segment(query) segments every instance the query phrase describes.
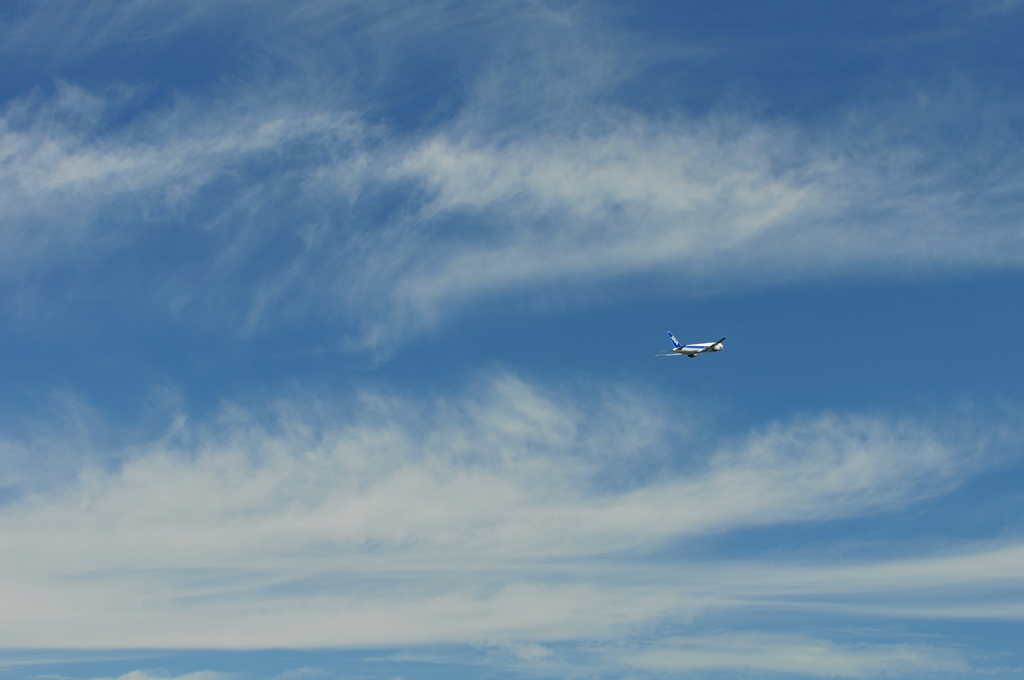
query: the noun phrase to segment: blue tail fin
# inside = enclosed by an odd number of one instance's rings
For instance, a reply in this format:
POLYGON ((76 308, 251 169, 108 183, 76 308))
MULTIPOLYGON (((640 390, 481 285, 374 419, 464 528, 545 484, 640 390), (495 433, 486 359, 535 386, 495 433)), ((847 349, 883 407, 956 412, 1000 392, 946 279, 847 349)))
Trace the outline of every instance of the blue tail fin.
POLYGON ((675 337, 672 333, 673 332, 669 331, 668 334, 675 348, 681 348, 682 346, 675 337))

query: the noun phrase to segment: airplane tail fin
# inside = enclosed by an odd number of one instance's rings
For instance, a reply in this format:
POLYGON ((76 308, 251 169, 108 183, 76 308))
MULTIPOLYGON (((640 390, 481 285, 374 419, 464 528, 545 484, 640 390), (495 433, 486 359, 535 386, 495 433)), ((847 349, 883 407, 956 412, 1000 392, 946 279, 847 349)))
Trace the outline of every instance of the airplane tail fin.
POLYGON ((673 332, 669 331, 668 334, 674 346, 674 347, 678 349, 682 347, 682 346, 675 337, 672 333, 673 332))

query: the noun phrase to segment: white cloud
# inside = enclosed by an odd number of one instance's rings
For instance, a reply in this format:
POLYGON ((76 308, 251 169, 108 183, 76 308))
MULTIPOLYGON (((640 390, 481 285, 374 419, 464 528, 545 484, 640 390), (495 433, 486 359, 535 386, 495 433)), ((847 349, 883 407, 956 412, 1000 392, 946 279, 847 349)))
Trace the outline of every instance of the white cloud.
MULTIPOLYGON (((461 554, 512 557, 577 556, 629 547, 662 537, 784 521, 841 517, 930 495, 952 486, 965 458, 928 429, 909 423, 891 424, 868 418, 828 416, 758 432, 738 446, 721 449, 692 474, 658 474, 671 425, 649 415, 646 441, 633 435, 633 411, 612 403, 601 408, 601 417, 584 417, 572 403, 545 395, 506 375, 466 403, 439 407, 430 424, 419 419, 425 406, 380 401, 354 422, 331 422, 329 413, 309 420, 292 407, 271 430, 244 411, 229 410, 217 430, 190 429, 125 461, 115 476, 95 470, 84 472, 72 494, 54 506, 46 496, 34 496, 19 506, 27 541, 37 540, 35 524, 89 532, 79 521, 107 523, 117 516, 120 530, 134 534, 136 567, 202 562, 211 568, 253 550, 265 554, 304 554, 311 544, 355 548, 373 544, 375 554, 414 547, 425 554, 457 547, 461 554), (609 469, 630 471, 616 458, 635 459, 632 464, 644 474, 603 491, 609 469), (92 509, 85 518, 76 519, 82 506, 92 509), (185 545, 165 541, 177 533, 185 545)), ((105 564, 107 548, 95 545, 97 565, 105 564)), ((91 564, 82 553, 76 564, 91 564)))
POLYGON ((83 245, 93 249, 131 249, 154 221, 179 214, 199 189, 238 170, 239 164, 268 162, 298 142, 324 143, 335 148, 349 145, 364 134, 361 127, 350 115, 259 109, 237 102, 238 108, 197 113, 189 101, 179 101, 172 110, 141 120, 125 130, 105 129, 103 117, 119 106, 118 99, 132 94, 119 91, 105 98, 59 82, 54 99, 31 97, 13 102, 0 120, 0 211, 4 226, 0 233, 0 257, 4 258, 7 277, 39 259, 62 255, 83 245), (114 218, 108 212, 118 203, 122 208, 114 218))
POLYGON ((970 0, 969 3, 975 14, 984 17, 990 15, 1002 15, 1014 12, 1020 9, 1022 4, 1020 0, 970 0))
POLYGON ((767 569, 772 578, 752 574, 765 565, 724 564, 664 570, 634 563, 666 540, 774 523, 858 516, 948 490, 975 466, 979 442, 917 424, 851 416, 831 416, 771 427, 710 453, 696 449, 654 405, 638 429, 634 398, 578 403, 501 375, 458 402, 419 403, 368 394, 356 405, 282 404, 271 418, 230 407, 215 424, 185 426, 155 443, 132 450, 117 471, 87 468, 73 485, 30 494, 0 510, 0 538, 17 559, 0 567, 0 589, 7 604, 0 631, 14 645, 235 647, 381 644, 403 642, 508 640, 532 643, 596 635, 675 613, 747 606, 774 595, 822 597, 910 582, 912 587, 940 587, 958 569, 980 588, 988 588, 1000 575, 930 559, 893 564, 767 569), (947 579, 925 577, 935 569, 947 579))
MULTIPOLYGON (((1022 165, 1014 144, 1019 103, 1008 95, 955 86, 910 92, 903 101, 867 101, 810 125, 734 112, 688 117, 675 110, 647 116, 615 98, 615 86, 668 59, 684 72, 693 48, 644 45, 590 16, 533 3, 473 7, 446 2, 371 10, 348 3, 307 2, 284 9, 262 2, 193 2, 80 3, 65 19, 75 22, 74 54, 113 41, 145 45, 138 32, 192 30, 204 22, 226 22, 239 10, 252 22, 249 48, 282 64, 276 76, 256 73, 210 95, 180 95, 174 105, 138 113, 129 87, 90 90, 62 83, 52 98, 35 95, 10 102, 0 124, 0 256, 6 278, 22 284, 26 269, 104 271, 141 300, 191 320, 250 332, 309 317, 348 324, 350 347, 377 347, 388 332, 428 329, 469 301, 492 295, 672 274, 680 291, 754 285, 868 269, 1019 266, 1024 259, 1020 220, 1022 165), (459 47, 462 81, 437 95, 457 103, 437 121, 390 132, 377 124, 391 116, 404 80, 388 80, 440 41, 459 47), (187 232, 188 251, 176 259, 146 240, 159 230, 187 232), (149 265, 123 272, 113 265, 138 257, 149 265), (358 55, 338 47, 338 34, 358 43, 358 55), (970 131, 951 139, 949 127, 970 131), (378 86, 365 90, 369 72, 378 86)), ((15 32, 24 41, 51 44, 53 16, 65 16, 61 3, 40 2, 15 32)))
POLYGON ((135 670, 115 678, 97 678, 93 680, 226 680, 234 676, 230 674, 226 674, 212 671, 200 671, 177 676, 157 671, 147 670, 135 670))
POLYGON ((394 167, 395 176, 421 180, 432 198, 416 216, 439 227, 440 244, 425 243, 428 256, 410 260, 394 286, 395 307, 431 318, 439 306, 491 291, 569 281, 585 282, 671 267, 685 267, 682 282, 694 283, 693 272, 719 272, 723 257, 746 259, 747 246, 801 219, 813 219, 821 213, 825 197, 813 184, 814 167, 795 168, 780 173, 771 168, 777 139, 761 127, 725 129, 717 125, 659 125, 637 120, 599 135, 535 137, 498 146, 436 136, 420 145, 394 167), (475 226, 466 238, 443 238, 442 224, 459 215, 475 226))
MULTIPOLYGON (((479 226, 469 238, 444 241, 445 255, 411 261, 395 287, 396 304, 433 316, 435 307, 484 292, 549 283, 589 282, 605 278, 671 270, 681 286, 706 286, 710 280, 761 282, 861 268, 1003 264, 1020 265, 1024 258, 1019 219, 992 208, 989 202, 1020 202, 1020 191, 1001 192, 998 187, 1016 186, 1021 174, 1011 168, 985 167, 984 154, 998 148, 995 139, 982 141, 969 160, 938 143, 925 150, 926 132, 911 140, 893 125, 853 115, 826 139, 790 126, 727 118, 659 123, 632 116, 597 133, 537 134, 503 143, 481 141, 472 130, 437 136, 424 142, 395 168, 399 175, 419 180, 429 191, 430 200, 416 218, 441 224, 456 217, 479 226), (967 183, 959 176, 967 162, 980 173, 967 183), (980 180, 988 183, 981 193, 970 186, 980 180)), ((925 111, 903 106, 893 116, 915 116, 924 129, 936 123, 934 102, 925 111)))
POLYGON ((675 673, 686 671, 727 670, 744 673, 778 673, 827 678, 882 678, 912 676, 933 673, 965 673, 972 669, 960 653, 923 644, 841 644, 825 639, 817 639, 799 635, 752 632, 738 632, 662 641, 656 648, 625 656, 624 661, 637 667, 675 673))
POLYGON ((322 669, 311 667, 303 667, 297 669, 283 672, 275 676, 274 680, 301 680, 311 678, 320 678, 328 675, 328 673, 322 669))
POLYGON ((226 680, 232 675, 210 671, 200 671, 177 676, 158 672, 137 670, 120 676, 115 680, 226 680))
POLYGON ((227 8, 255 8, 262 4, 259 0, 212 0, 205 2, 190 0, 69 0, 65 2, 50 0, 30 0, 21 7, 16 21, 10 21, 1 26, 4 51, 33 55, 38 58, 63 62, 79 59, 110 45, 152 42, 215 18, 227 8), (46 38, 55 34, 61 35, 63 40, 55 42, 46 38))

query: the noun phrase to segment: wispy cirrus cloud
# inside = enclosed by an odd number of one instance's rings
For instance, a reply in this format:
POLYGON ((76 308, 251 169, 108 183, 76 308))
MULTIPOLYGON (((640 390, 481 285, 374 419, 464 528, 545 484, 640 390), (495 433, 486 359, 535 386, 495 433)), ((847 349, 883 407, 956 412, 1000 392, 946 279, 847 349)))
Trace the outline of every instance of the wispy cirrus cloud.
MULTIPOLYGON (((4 635, 18 645, 119 646, 308 646, 504 640, 529 642, 599 636, 682 612, 742 608, 777 598, 794 603, 904 584, 915 593, 932 594, 964 567, 934 559, 837 567, 725 564, 688 564, 685 571, 633 564, 628 555, 651 555, 667 540, 697 540, 703 534, 757 526, 860 516, 950 490, 975 465, 981 441, 918 424, 852 416, 831 416, 774 426, 709 452, 690 444, 669 418, 650 408, 639 438, 633 398, 583 404, 500 375, 458 402, 412 402, 369 393, 342 409, 328 404, 282 404, 271 418, 231 407, 214 423, 178 426, 161 440, 132 449, 116 469, 87 467, 74 483, 31 493, 0 510, 0 536, 21 558, 4 566, 0 584, 16 618, 0 618, 4 635)), ((1020 587, 1012 574, 968 569, 969 579, 985 592, 996 584, 1020 587)))
POLYGON ((210 671, 202 671, 180 675, 172 675, 153 671, 137 670, 117 677, 116 679, 102 679, 98 678, 94 680, 226 680, 234 675, 210 671))
MULTIPOLYGON (((259 332, 301 319, 324 319, 341 327, 349 348, 379 347, 386 332, 429 329, 475 300, 626 280, 640 284, 671 271, 683 290, 723 289, 853 272, 1019 266, 1024 258, 1020 219, 1019 99, 981 84, 926 83, 898 96, 860 97, 808 121, 764 116, 739 103, 696 116, 678 102, 654 116, 615 92, 644 71, 665 62, 684 72, 710 57, 694 45, 636 49, 636 37, 564 6, 507 3, 486 10, 448 2, 374 9, 310 1, 286 10, 255 2, 246 46, 255 70, 218 87, 182 93, 163 106, 133 104, 131 90, 112 78, 103 88, 60 83, 54 96, 32 95, 9 101, 3 118, 0 211, 6 274, 26 297, 34 280, 23 272, 85 271, 89 284, 132 291, 139 306, 242 332, 259 332), (405 67, 428 59, 435 67, 428 85, 409 83, 405 67), (322 44, 326 35, 347 35, 361 47, 357 55, 322 44), (453 44, 458 68, 429 46, 453 44), (405 97, 426 97, 431 106, 413 106, 405 97)), ((107 36, 132 36, 136 24, 172 11, 174 30, 199 31, 199 24, 227 25, 238 2, 205 9, 194 3, 90 3, 75 21, 101 21, 107 36)), ((11 29, 43 39, 33 20, 59 8, 43 2, 11 29)), ((146 51, 147 40, 134 40, 133 49, 146 51)))
POLYGON ((924 644, 845 644, 798 635, 754 633, 724 633, 713 635, 663 641, 659 646, 625 658, 626 663, 642 668, 670 673, 726 670, 745 674, 764 673, 779 673, 813 677, 852 678, 883 678, 911 676, 926 674, 962 674, 971 672, 972 668, 960 652, 924 644))
POLYGON ((197 248, 184 262, 161 261, 151 281, 138 281, 141 294, 172 309, 189 309, 201 319, 213 316, 211 289, 235 308, 230 322, 247 328, 273 327, 281 314, 325 313, 357 323, 358 346, 378 342, 385 328, 424 328, 480 296, 548 285, 577 285, 671 269, 692 286, 785 279, 860 267, 1010 264, 1017 262, 1019 233, 1008 208, 1016 203, 1012 172, 997 182, 945 192, 960 176, 941 164, 922 177, 911 166, 927 165, 910 146, 897 151, 883 138, 866 150, 823 144, 805 150, 796 130, 732 121, 655 124, 638 119, 574 139, 541 136, 498 145, 437 135, 421 142, 397 138, 353 114, 281 105, 262 110, 239 103, 215 113, 198 111, 188 101, 117 131, 99 126, 111 100, 62 84, 55 100, 25 100, 9 107, 4 120, 2 201, 7 278, 29 268, 61 267, 74 247, 76 266, 150 249, 154 234, 178 233, 197 248), (383 204, 393 215, 387 227, 368 223, 383 204), (982 217, 979 201, 997 201, 1004 208, 982 217), (970 231, 957 225, 957 219, 972 220, 970 231))
POLYGON ((4 38, 2 49, 8 53, 27 54, 57 63, 80 59, 111 45, 151 44, 198 25, 223 21, 227 9, 258 9, 264 2, 245 0, 218 0, 214 2, 195 2, 191 0, 73 0, 69 2, 55 2, 51 0, 31 0, 20 5, 0 27, 0 33, 4 38), (62 35, 62 40, 55 44, 52 35, 62 35))
POLYGON ((1022 5, 1021 0, 972 0, 971 5, 976 15, 984 17, 991 15, 999 15, 1006 14, 1020 10, 1022 5))
POLYGON ((111 128, 103 118, 116 115, 121 99, 130 98, 132 92, 122 90, 103 97, 59 81, 54 97, 32 96, 9 105, 0 123, 0 209, 4 217, 3 242, 9 277, 18 264, 30 266, 34 259, 48 257, 44 251, 64 252, 74 247, 132 249, 148 225, 190 206, 198 191, 216 181, 228 178, 243 164, 271 163, 295 144, 324 142, 339 149, 364 135, 358 122, 346 114, 330 115, 234 108, 225 116, 196 110, 185 100, 171 109, 140 120, 127 129, 111 128))
POLYGON ((961 677, 979 672, 962 649, 916 640, 891 644, 881 643, 860 631, 832 631, 834 638, 811 636, 799 633, 772 633, 755 630, 727 631, 717 630, 685 636, 667 635, 654 641, 633 639, 601 647, 592 645, 567 643, 546 646, 535 643, 518 645, 493 644, 477 646, 472 652, 433 647, 387 655, 378 660, 387 661, 441 664, 459 661, 481 667, 515 668, 536 677, 675 677, 682 673, 695 678, 716 678, 725 675, 744 677, 781 674, 799 677, 848 678, 926 677, 961 677))
POLYGON ((413 261, 396 287, 396 300, 422 311, 487 290, 593 280, 665 270, 699 288, 714 280, 764 282, 862 269, 1019 265, 1024 252, 1019 221, 1007 207, 1020 204, 1019 171, 999 150, 1006 131, 998 122, 978 134, 977 145, 966 155, 939 136, 937 127, 953 94, 907 103, 890 103, 892 119, 915 119, 917 131, 882 121, 869 111, 853 112, 825 137, 784 123, 770 124, 730 117, 660 123, 630 117, 599 132, 581 131, 572 136, 530 136, 505 143, 487 142, 467 129, 429 139, 399 163, 395 171, 424 184, 430 198, 417 215, 440 225, 449 220, 499 226, 446 242, 446 257, 413 261))

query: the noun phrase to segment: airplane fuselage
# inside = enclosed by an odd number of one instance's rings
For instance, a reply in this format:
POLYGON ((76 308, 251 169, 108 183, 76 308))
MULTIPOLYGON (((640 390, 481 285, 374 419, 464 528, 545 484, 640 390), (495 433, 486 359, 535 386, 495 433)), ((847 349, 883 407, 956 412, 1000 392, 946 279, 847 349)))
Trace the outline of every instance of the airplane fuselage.
POLYGON ((676 353, 686 355, 692 357, 700 353, 721 351, 723 348, 721 341, 716 343, 703 343, 686 345, 679 348, 674 348, 672 351, 676 353))

